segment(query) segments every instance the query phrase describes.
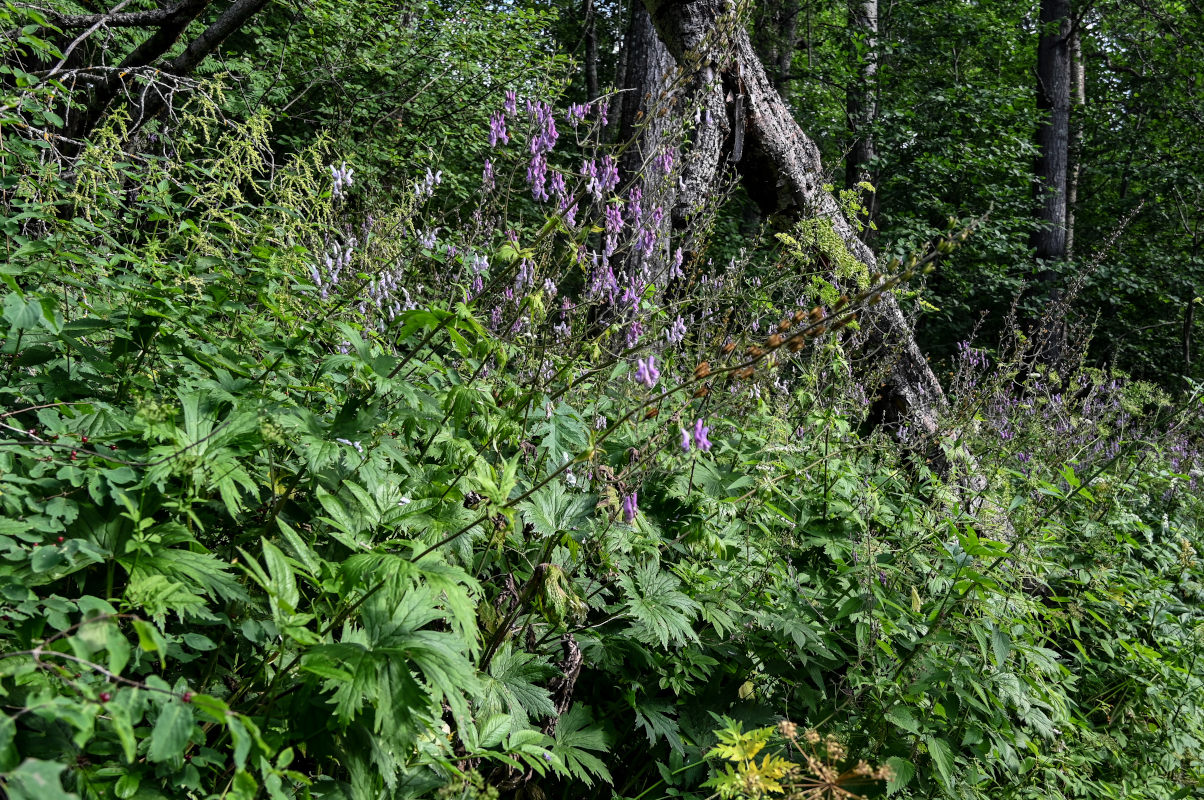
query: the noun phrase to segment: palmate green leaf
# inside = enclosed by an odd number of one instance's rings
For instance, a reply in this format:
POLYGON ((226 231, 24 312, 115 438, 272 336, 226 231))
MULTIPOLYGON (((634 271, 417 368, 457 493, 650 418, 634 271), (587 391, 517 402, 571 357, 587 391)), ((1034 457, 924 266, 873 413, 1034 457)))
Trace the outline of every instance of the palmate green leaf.
MULTIPOLYGON (((150 555, 141 554, 122 557, 121 562, 129 566, 131 581, 148 579, 156 575, 161 575, 185 586, 189 592, 228 602, 246 602, 249 598, 247 592, 231 572, 229 564, 206 552, 199 552, 181 547, 160 548, 150 555)), ((188 542, 191 546, 201 547, 192 543, 190 536, 188 542)))
POLYGON ((570 493, 558 482, 552 482, 519 506, 526 521, 533 525, 536 531, 543 536, 548 537, 582 528, 586 523, 596 500, 594 496, 581 493, 570 493))
POLYGON ((634 620, 632 628, 637 638, 645 642, 658 644, 662 647, 668 647, 670 643, 679 645, 699 639, 692 626, 692 622, 698 611, 697 604, 678 590, 680 582, 676 576, 660 568, 656 561, 648 561, 635 568, 634 575, 622 574, 618 580, 626 598, 626 611, 634 620))
POLYGON ((555 743, 552 750, 554 756, 562 762, 569 777, 582 781, 588 786, 593 786, 595 777, 608 783, 614 783, 605 764, 594 752, 604 754, 610 751, 607 740, 601 726, 595 724, 587 707, 576 703, 559 718, 554 734, 555 743))
POLYGON ((643 728, 651 744, 655 744, 662 737, 666 740, 672 749, 679 752, 683 751, 683 745, 678 722, 668 715, 675 711, 673 705, 665 701, 653 700, 637 700, 633 706, 637 725, 643 728))
POLYGON ((206 610, 208 605, 205 599, 192 592, 189 587, 162 574, 151 574, 132 577, 126 588, 124 599, 128 607, 141 610, 154 619, 163 621, 169 613, 177 614, 180 618, 206 610))
POLYGON ((490 664, 488 674, 481 679, 482 687, 480 707, 485 713, 508 712, 524 724, 528 721, 528 715, 539 717, 551 717, 557 714, 548 691, 542 684, 557 673, 542 658, 532 654, 514 650, 511 643, 507 642, 498 650, 490 664))
POLYGON ((579 414, 567 404, 561 403, 553 409, 551 417, 536 425, 533 433, 538 437, 537 452, 554 464, 561 464, 568 458, 585 449, 589 440, 589 433, 579 414))
POLYGON ((431 553, 417 563, 396 555, 381 553, 366 553, 350 557, 342 564, 343 573, 350 585, 369 589, 375 582, 385 579, 397 581, 394 592, 405 592, 401 586, 425 586, 438 601, 431 607, 446 609, 450 614, 449 622, 465 643, 470 654, 475 654, 480 646, 477 625, 477 599, 479 595, 479 583, 460 568, 445 564, 437 553, 431 553))

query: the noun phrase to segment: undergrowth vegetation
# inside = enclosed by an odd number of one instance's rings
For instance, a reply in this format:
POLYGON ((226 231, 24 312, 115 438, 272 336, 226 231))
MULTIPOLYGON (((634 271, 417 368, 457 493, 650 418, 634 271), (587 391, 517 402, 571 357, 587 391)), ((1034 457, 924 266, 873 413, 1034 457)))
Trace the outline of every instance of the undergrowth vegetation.
MULTIPOLYGON (((443 197, 440 164, 416 162, 406 185, 368 194, 374 175, 324 137, 281 157, 265 116, 235 124, 218 112, 216 86, 195 94, 159 155, 133 154, 119 114, 68 162, 46 157, 49 139, 25 134, 56 107, 46 84, 7 95, 5 110, 3 315, 0 348, 0 783, 12 799, 86 798, 712 797, 1181 798, 1199 794, 1204 767, 1201 401, 1080 365, 1059 374, 1026 361, 1023 342, 988 350, 962 345, 941 439, 872 426, 854 315, 915 271, 872 276, 811 224, 768 232, 729 262, 710 258, 705 219, 682 242, 661 237, 659 199, 618 181, 616 149, 603 144, 607 103, 555 108, 550 100, 499 91, 488 98, 475 187, 462 203, 443 197), (636 252, 654 254, 635 275, 620 268, 636 252)), ((675 181, 682 162, 670 148, 648 166, 675 181)))

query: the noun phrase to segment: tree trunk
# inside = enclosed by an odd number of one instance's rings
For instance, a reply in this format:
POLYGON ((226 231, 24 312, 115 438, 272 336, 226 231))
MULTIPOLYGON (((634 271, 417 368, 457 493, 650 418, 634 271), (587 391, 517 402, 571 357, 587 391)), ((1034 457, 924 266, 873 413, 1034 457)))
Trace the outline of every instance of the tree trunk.
MULTIPOLYGON (((852 254, 873 271, 877 260, 845 219, 833 197, 823 187, 823 173, 817 146, 802 132, 768 78, 744 28, 722 0, 644 0, 662 42, 707 96, 716 97, 723 105, 724 117, 698 129, 687 161, 695 166, 696 176, 679 191, 678 204, 698 204, 702 199, 694 193, 710 184, 703 180, 704 166, 714 175, 728 158, 736 164, 747 192, 765 214, 786 211, 801 216, 827 218, 852 254), (725 136, 720 124, 731 128, 725 136)), ((942 389, 915 342, 913 333, 894 297, 889 294, 867 311, 864 321, 869 351, 883 353, 889 360, 878 403, 881 422, 904 422, 929 435, 937 434, 937 412, 944 399, 942 389)))
MULTIPOLYGON (((66 129, 69 136, 83 138, 89 135, 101 121, 120 94, 128 93, 137 71, 158 61, 167 55, 187 29, 211 5, 211 0, 182 0, 170 9, 163 12, 155 22, 157 30, 138 45, 122 62, 94 87, 82 111, 69 120, 66 129)), ((182 76, 192 73, 226 38, 244 25, 271 0, 235 0, 178 55, 160 66, 161 70, 171 75, 182 76)), ((131 130, 136 130, 163 110, 169 101, 162 91, 152 90, 130 98, 132 123, 131 130)))
POLYGON ((143 41, 120 62, 117 69, 111 71, 91 89, 89 97, 81 110, 68 119, 65 131, 71 138, 86 138, 104 117, 112 103, 128 86, 131 72, 152 63, 163 56, 172 48, 188 27, 210 4, 210 0, 181 0, 153 23, 158 29, 143 41))
POLYGON ((1071 63, 1072 113, 1069 128, 1069 149, 1066 207, 1066 261, 1074 258, 1075 218, 1081 163, 1083 131, 1083 114, 1086 102, 1085 69, 1081 45, 1081 32, 1075 31, 1071 41, 1071 63))
POLYGON ((752 27, 754 47, 770 75, 775 89, 783 98, 787 98, 797 34, 798 0, 772 0, 757 5, 752 27))
MULTIPOLYGON (((621 158, 620 167, 624 180, 638 179, 645 208, 658 205, 666 211, 657 239, 663 243, 673 242, 688 255, 693 247, 688 235, 692 221, 716 196, 724 174, 725 143, 731 131, 720 86, 706 84, 700 75, 684 74, 662 41, 645 6, 637 3, 633 7, 626 39, 626 77, 620 112, 620 141, 635 140, 621 158), (681 154, 678 181, 671 180, 652 164, 656 157, 683 141, 686 114, 693 110, 697 120, 681 154)), ((628 274, 651 278, 663 273, 668 254, 663 248, 647 258, 638 248, 630 249, 624 268, 628 274)))
POLYGON ((1038 153, 1034 168, 1035 187, 1038 203, 1038 226, 1033 236, 1039 283, 1046 309, 1034 326, 1032 359, 1054 366, 1061 361, 1067 336, 1062 298, 1061 267, 1067 256, 1068 221, 1067 184, 1070 141, 1069 117, 1071 78, 1070 35, 1071 0, 1041 0, 1040 12, 1041 30, 1037 56, 1037 110, 1043 114, 1036 133, 1038 153))
POLYGON ((797 31, 797 23, 799 11, 799 0, 784 0, 781 4, 781 15, 779 21, 779 49, 777 55, 777 73, 774 80, 774 86, 783 100, 788 102, 790 98, 790 86, 793 70, 793 59, 796 47, 797 31))
POLYGON ((594 5, 594 0, 583 0, 583 13, 585 28, 585 75, 587 100, 592 101, 599 97, 600 91, 598 72, 598 53, 596 11, 594 5))
POLYGON ((1039 202, 1038 221, 1040 225, 1033 238, 1035 255, 1042 267, 1042 281, 1052 283, 1056 278, 1055 264, 1065 259, 1067 236, 1067 172, 1069 148, 1069 123, 1071 72, 1070 46, 1068 39, 1070 20, 1070 0, 1041 0, 1040 12, 1041 30, 1037 60, 1037 110, 1043 114, 1035 136, 1038 153, 1034 170, 1039 202))
MULTIPOLYGON (((852 190, 865 181, 875 185, 876 179, 871 166, 875 156, 872 127, 877 115, 876 84, 878 65, 878 0, 850 0, 848 7, 848 23, 853 39, 854 64, 856 77, 846 94, 847 114, 852 142, 846 161, 846 188, 852 190)), ((864 228, 859 232, 863 241, 872 246, 877 205, 875 192, 866 192, 863 199, 868 212, 864 228)))

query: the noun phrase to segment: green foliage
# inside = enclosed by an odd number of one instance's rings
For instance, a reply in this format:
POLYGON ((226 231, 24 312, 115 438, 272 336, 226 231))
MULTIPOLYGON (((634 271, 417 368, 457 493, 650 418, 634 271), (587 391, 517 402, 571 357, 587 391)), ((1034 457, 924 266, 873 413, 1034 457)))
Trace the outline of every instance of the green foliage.
MULTIPOLYGON (((558 64, 536 33, 551 17, 528 11, 492 25, 492 8, 469 8, 466 22, 434 6, 407 22, 371 4, 316 5, 298 12, 313 39, 290 39, 277 16, 231 40, 231 65, 279 58, 281 81, 245 66, 248 93, 225 91, 218 76, 158 131, 173 152, 130 154, 125 120, 113 116, 72 159, 60 160, 17 126, 53 113, 55 90, 12 68, 5 83, 3 221, 7 257, 0 270, 0 782, 10 798, 496 798, 502 795, 600 797, 805 796, 815 786, 914 798, 1175 798, 1199 791, 1202 763, 1200 402, 1098 372, 1030 373, 1026 363, 978 364, 958 377, 942 440, 897 443, 866 425, 866 393, 851 376, 851 339, 814 336, 798 355, 765 339, 800 307, 836 301, 833 274, 851 291, 870 278, 823 220, 779 238, 791 267, 768 275, 766 246, 701 287, 653 287, 631 300, 649 329, 630 346, 624 321, 590 307, 574 318, 555 295, 587 297, 578 249, 603 229, 584 209, 580 227, 504 192, 481 199, 479 220, 458 220, 459 201, 478 185, 481 129, 534 51, 548 68, 529 93, 556 83, 558 64), (398 96, 365 96, 378 65, 410 93, 443 68, 457 77, 412 101, 429 122, 454 95, 456 119, 368 138, 364 128, 398 96), (280 107, 326 59, 346 88, 271 124, 257 106, 280 107), (428 144, 447 145, 447 193, 422 204, 410 183, 428 144), (774 350, 741 379, 729 343, 774 350), (328 171, 345 159, 357 169, 355 189, 335 198, 328 171), (959 489, 972 453, 984 481, 970 498, 959 489), (660 364, 653 387, 635 379, 637 356, 660 364), (695 318, 672 346, 667 333, 678 314, 695 318), (456 92, 489 88, 488 105, 456 92)), ((25 34, 6 43, 54 58, 55 45, 25 34)))

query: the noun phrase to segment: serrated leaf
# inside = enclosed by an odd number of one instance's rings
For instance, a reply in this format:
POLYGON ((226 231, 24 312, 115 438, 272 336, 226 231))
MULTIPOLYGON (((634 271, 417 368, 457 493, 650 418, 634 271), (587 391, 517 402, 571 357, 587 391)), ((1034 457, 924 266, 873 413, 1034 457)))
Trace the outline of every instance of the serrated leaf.
POLYGON ((934 763, 945 785, 952 786, 952 776, 954 765, 954 758, 951 746, 943 739, 932 736, 926 736, 925 740, 934 763))
POLYGON ((993 626, 991 637, 991 643, 997 666, 1003 667, 1012 648, 1010 636, 998 626, 993 626))
POLYGON ((910 708, 907 705, 897 704, 887 711, 885 715, 886 719, 902 729, 911 733, 920 733, 920 726, 910 708))
POLYGON ((886 786, 887 794, 894 794, 909 785, 916 772, 916 767, 911 761, 897 756, 893 756, 887 760, 887 765, 892 769, 892 775, 886 786))

